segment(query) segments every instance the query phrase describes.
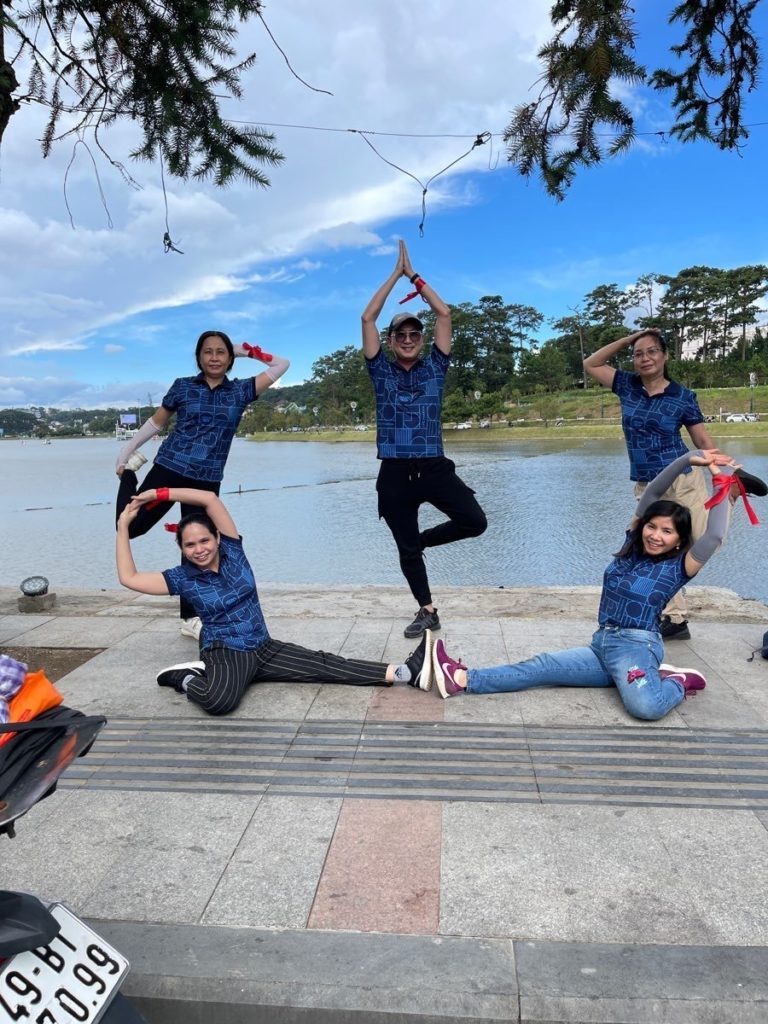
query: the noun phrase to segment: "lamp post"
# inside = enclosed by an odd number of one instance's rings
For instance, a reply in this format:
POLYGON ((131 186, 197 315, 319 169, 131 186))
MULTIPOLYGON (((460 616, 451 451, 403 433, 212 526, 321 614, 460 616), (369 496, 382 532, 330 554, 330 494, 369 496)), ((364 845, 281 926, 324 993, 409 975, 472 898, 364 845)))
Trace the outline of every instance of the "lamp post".
POLYGON ((753 410, 754 390, 757 385, 757 374, 754 372, 750 372, 749 376, 750 398, 750 414, 752 414, 753 410))

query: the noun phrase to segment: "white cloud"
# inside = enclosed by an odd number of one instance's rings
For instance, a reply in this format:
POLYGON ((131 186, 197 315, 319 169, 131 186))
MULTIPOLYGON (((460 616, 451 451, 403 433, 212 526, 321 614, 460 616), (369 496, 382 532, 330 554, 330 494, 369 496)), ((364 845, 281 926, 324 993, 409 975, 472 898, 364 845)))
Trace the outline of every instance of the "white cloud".
MULTIPOLYGON (((369 136, 381 155, 424 181, 469 148, 476 132, 502 130, 512 105, 526 92, 532 76, 531 56, 548 32, 550 0, 510 5, 507 0, 485 0, 481 14, 464 0, 422 0, 417 9, 407 0, 328 0, 296 0, 290 5, 274 5, 267 13, 268 24, 299 74, 310 83, 333 91, 332 97, 310 91, 293 76, 257 19, 244 27, 240 40, 241 52, 256 50, 259 60, 244 78, 244 100, 228 104, 226 113, 235 120, 336 127, 340 132, 274 128, 285 163, 268 171, 273 187, 262 191, 238 183, 227 190, 167 178, 164 196, 157 166, 131 163, 129 171, 143 187, 134 192, 93 148, 109 215, 102 205, 91 159, 81 146, 68 176, 67 199, 76 227, 72 229, 63 194, 64 174, 74 149, 60 145, 45 162, 38 153, 45 113, 29 105, 11 119, 2 150, 3 204, 0 208, 0 310, 5 328, 0 337, 0 372, 9 371, 7 357, 24 353, 28 359, 82 349, 98 331, 141 312, 172 309, 245 291, 253 283, 291 282, 320 268, 315 252, 365 249, 377 255, 395 251, 376 231, 390 218, 407 213, 417 225, 421 216, 421 188, 415 181, 384 163, 352 129, 398 133, 460 134, 468 137, 420 139, 381 134, 369 136), (170 238, 185 254, 163 253, 166 203, 170 238)), ((427 193, 428 216, 442 206, 474 203, 473 194, 453 172, 436 180, 427 193)), ((135 128, 122 123, 107 136, 109 152, 124 159, 135 139, 135 128)), ((488 153, 484 146, 456 166, 458 171, 488 167, 488 153)), ((21 377, 11 391, 26 395, 40 390, 21 377)))
POLYGON ((125 351, 125 346, 114 344, 106 344, 104 347, 104 351, 109 354, 121 353, 125 351))

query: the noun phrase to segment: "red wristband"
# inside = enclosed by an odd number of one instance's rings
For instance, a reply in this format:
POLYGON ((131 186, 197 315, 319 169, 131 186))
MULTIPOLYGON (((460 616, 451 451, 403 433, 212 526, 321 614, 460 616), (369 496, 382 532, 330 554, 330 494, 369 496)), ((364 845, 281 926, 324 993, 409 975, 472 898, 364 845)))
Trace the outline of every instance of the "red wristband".
POLYGON ((414 291, 407 294, 403 299, 399 300, 399 304, 403 304, 414 298, 421 293, 422 289, 426 283, 421 277, 417 277, 413 282, 415 289, 414 291))
POLYGON ((160 502, 169 502, 169 487, 161 487, 156 489, 157 501, 160 502))

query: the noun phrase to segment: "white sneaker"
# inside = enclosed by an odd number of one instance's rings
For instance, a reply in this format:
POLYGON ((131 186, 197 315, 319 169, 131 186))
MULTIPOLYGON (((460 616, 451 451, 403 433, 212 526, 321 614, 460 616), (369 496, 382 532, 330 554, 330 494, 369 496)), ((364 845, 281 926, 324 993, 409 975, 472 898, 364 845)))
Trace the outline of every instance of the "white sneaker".
POLYGON ((136 473, 148 460, 140 451, 135 451, 126 462, 126 468, 136 473))
POLYGON ((190 637, 196 640, 199 640, 202 628, 202 623, 200 617, 195 617, 183 620, 182 619, 181 630, 181 635, 190 637))

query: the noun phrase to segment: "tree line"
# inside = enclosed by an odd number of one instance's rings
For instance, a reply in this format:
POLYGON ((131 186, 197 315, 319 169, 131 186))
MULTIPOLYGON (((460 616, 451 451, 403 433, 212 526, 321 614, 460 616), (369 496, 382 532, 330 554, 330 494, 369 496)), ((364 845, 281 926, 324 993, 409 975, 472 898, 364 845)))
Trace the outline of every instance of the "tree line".
MULTIPOLYGON (((582 359, 603 345, 644 326, 656 326, 665 333, 670 354, 669 374, 690 388, 745 386, 752 372, 762 384, 768 381, 768 327, 757 327, 768 285, 768 266, 750 265, 727 270, 703 266, 688 267, 675 275, 645 274, 626 290, 613 283, 597 285, 563 316, 549 320, 532 305, 505 302, 498 294, 481 297, 478 302, 452 305, 454 340, 452 363, 446 382, 443 419, 450 421, 500 415, 523 396, 540 396, 581 387, 597 387, 583 375, 582 359), (548 327, 551 335, 541 340, 548 327)), ((313 365, 311 378, 304 385, 268 392, 245 417, 242 425, 249 433, 286 424, 274 405, 290 403, 297 410, 291 421, 307 426, 371 422, 374 415, 373 393, 360 348, 350 345, 317 359, 313 365)), ((430 334, 435 324, 430 310, 416 310, 430 334)), ((631 370, 631 360, 627 357, 621 365, 631 370)))
MULTIPOLYGON (((563 316, 549 320, 532 305, 506 302, 497 294, 452 306, 454 341, 452 363, 446 382, 443 417, 447 422, 506 415, 520 399, 533 395, 540 403, 547 395, 578 388, 598 387, 583 375, 582 359, 598 348, 643 326, 656 326, 665 332, 670 353, 669 374, 690 388, 747 386, 753 373, 761 384, 768 383, 768 326, 758 326, 768 288, 768 266, 750 265, 727 270, 703 266, 687 267, 675 275, 645 274, 625 290, 614 283, 597 285, 563 316)), ((360 347, 351 344, 315 360, 310 379, 301 385, 271 389, 244 415, 240 434, 276 429, 289 425, 314 426, 360 425, 374 421, 373 392, 360 347)), ((47 434, 49 419, 59 419, 58 434, 109 433, 122 410, 112 409, 90 412, 53 410, 40 418, 25 410, 0 411, 0 427, 7 434, 47 434)), ((430 310, 414 310, 431 334, 435 319, 430 310)), ((630 370, 632 362, 626 357, 622 364, 630 370)))

